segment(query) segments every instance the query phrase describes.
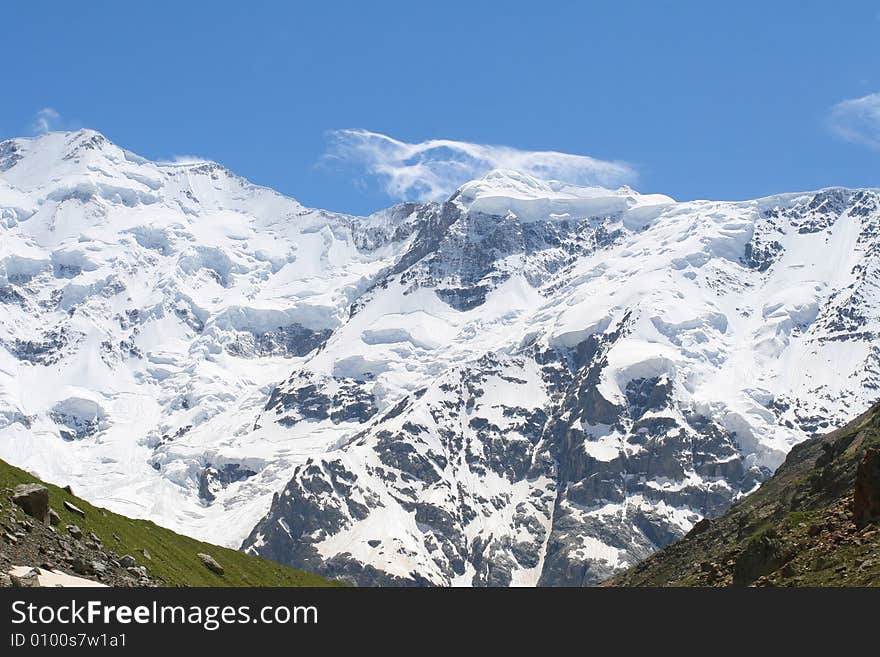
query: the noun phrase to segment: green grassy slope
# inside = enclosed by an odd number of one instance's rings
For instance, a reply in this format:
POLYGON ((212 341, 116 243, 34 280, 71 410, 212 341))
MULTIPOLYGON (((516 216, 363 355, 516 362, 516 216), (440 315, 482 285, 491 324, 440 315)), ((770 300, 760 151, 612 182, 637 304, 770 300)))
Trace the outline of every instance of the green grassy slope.
POLYGON ((867 449, 880 445, 880 407, 880 403, 843 428, 795 446, 777 472, 755 492, 739 501, 724 516, 699 523, 687 536, 605 583, 611 586, 717 586, 740 585, 777 586, 880 586, 880 525, 876 521, 859 529, 853 521, 853 495, 857 468, 867 449))
POLYGON ((96 507, 56 486, 43 482, 24 471, 0 460, 0 489, 12 488, 21 483, 41 483, 50 490, 50 506, 62 517, 58 529, 62 530, 67 524, 76 524, 86 535, 93 531, 106 546, 119 554, 132 554, 148 570, 151 577, 159 579, 167 586, 267 586, 290 587, 315 586, 339 586, 339 584, 315 575, 296 570, 230 549, 220 547, 183 536, 145 520, 135 520, 96 507), (214 557, 226 570, 222 576, 209 571, 198 558, 197 553, 205 553, 214 557), (69 502, 85 512, 85 519, 64 508, 63 501, 69 502), (149 552, 151 559, 142 557, 143 548, 149 552))

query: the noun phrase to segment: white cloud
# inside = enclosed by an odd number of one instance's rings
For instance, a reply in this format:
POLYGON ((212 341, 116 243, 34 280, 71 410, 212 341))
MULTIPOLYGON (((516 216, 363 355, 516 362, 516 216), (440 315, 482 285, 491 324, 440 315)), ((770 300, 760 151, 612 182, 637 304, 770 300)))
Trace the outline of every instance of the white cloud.
POLYGON ((161 164, 188 165, 205 163, 209 161, 208 159, 197 156, 189 155, 173 155, 170 159, 158 161, 161 164))
POLYGON ((833 106, 830 116, 830 123, 832 131, 840 137, 848 141, 861 144, 880 149, 880 93, 874 93, 862 97, 843 101, 833 106))
POLYGON ((32 123, 32 131, 36 134, 44 134, 52 130, 58 123, 61 117, 59 113, 54 109, 50 107, 46 107, 39 110, 36 114, 32 123))
POLYGON ((574 184, 613 187, 636 181, 637 174, 633 167, 623 162, 599 160, 588 156, 549 151, 522 151, 514 148, 441 139, 436 139, 415 143, 403 142, 382 134, 360 129, 348 129, 331 132, 332 140, 324 159, 352 163, 378 179, 391 198, 426 201, 446 198, 464 183, 497 168, 515 169, 541 178, 558 180, 574 184))

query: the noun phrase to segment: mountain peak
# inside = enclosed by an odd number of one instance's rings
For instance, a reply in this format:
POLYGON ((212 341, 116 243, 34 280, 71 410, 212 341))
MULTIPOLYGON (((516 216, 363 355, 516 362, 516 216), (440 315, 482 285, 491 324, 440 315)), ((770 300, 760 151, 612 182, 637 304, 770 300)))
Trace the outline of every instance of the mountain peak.
POLYGON ((0 456, 115 506, 203 538, 246 547, 269 558, 372 584, 384 582, 460 585, 584 584, 598 581, 687 532, 702 516, 717 516, 766 478, 792 445, 834 424, 875 398, 880 385, 880 200, 870 194, 830 190, 738 202, 675 202, 668 197, 582 186, 511 170, 489 171, 443 204, 403 205, 367 218, 311 211, 270 190, 255 186, 210 163, 166 165, 138 158, 90 130, 3 142, 0 150, 0 456))
POLYGON ((505 215, 510 212, 517 215, 521 221, 534 221, 549 217, 579 219, 588 217, 621 213, 638 206, 654 206, 658 208, 675 203, 672 198, 664 195, 642 195, 626 185, 615 190, 597 186, 583 186, 556 180, 542 179, 521 171, 509 169, 494 169, 484 175, 461 186, 454 197, 464 206, 471 210, 488 214, 505 215))

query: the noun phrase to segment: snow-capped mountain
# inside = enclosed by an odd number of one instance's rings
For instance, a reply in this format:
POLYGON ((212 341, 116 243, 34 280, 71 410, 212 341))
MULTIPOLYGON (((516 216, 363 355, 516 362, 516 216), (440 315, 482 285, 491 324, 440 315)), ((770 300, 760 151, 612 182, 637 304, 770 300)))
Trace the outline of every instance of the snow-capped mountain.
POLYGON ((634 562, 686 532, 701 516, 718 514, 768 476, 793 444, 850 419, 880 394, 880 192, 831 189, 741 202, 674 202, 671 198, 538 180, 514 171, 494 171, 461 187, 446 203, 402 204, 367 218, 317 211, 241 179, 215 163, 155 164, 121 149, 91 130, 0 142, 0 456, 128 515, 146 516, 187 534, 243 548, 284 563, 365 584, 520 585, 590 584, 634 562))

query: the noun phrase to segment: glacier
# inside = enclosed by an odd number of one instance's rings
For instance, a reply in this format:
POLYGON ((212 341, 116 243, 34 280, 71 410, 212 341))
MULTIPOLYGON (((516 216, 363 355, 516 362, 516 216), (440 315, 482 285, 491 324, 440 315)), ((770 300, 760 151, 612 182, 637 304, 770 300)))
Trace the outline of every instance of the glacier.
POLYGON ((880 192, 834 188, 736 202, 692 201, 541 180, 517 171, 497 170, 466 184, 442 203, 403 203, 365 218, 312 209, 211 162, 155 163, 116 146, 96 131, 82 130, 0 142, 0 457, 120 513, 151 519, 176 531, 363 585, 531 586, 593 584, 683 535, 701 518, 719 514, 768 476, 794 444, 846 422, 880 395, 880 192))

